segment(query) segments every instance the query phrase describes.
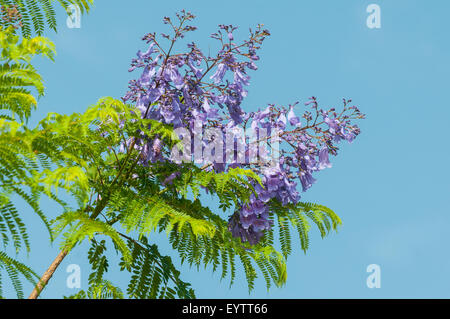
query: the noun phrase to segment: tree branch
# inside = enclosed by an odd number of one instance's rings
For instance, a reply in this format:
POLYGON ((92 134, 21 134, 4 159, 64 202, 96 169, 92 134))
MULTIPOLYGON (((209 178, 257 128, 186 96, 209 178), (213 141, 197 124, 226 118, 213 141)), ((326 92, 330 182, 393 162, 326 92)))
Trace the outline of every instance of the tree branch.
POLYGON ((39 296, 41 292, 48 282, 60 264, 67 255, 69 251, 65 249, 60 252, 54 260, 47 270, 43 275, 28 298, 29 299, 37 299, 39 296))

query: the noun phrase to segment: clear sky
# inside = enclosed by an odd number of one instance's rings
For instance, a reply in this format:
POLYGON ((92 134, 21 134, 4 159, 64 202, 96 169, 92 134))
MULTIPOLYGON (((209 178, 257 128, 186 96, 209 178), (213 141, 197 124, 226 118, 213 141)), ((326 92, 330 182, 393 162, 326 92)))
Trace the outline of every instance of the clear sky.
MULTIPOLYGON (((206 50, 212 41, 207 38, 220 23, 238 25, 240 29, 236 36, 247 37, 247 28, 263 22, 273 35, 264 43, 258 72, 254 72, 244 108, 250 112, 269 103, 286 104, 316 96, 322 107, 341 106, 342 98, 351 98, 368 117, 360 123, 362 133, 353 144, 342 145, 340 156, 332 159, 333 167, 320 173, 316 184, 302 196, 303 200, 320 203, 333 209, 343 218, 343 225, 338 233, 322 239, 313 228, 310 250, 305 254, 298 249, 288 260, 288 281, 285 287, 267 291, 261 278, 250 297, 269 298, 450 298, 449 204, 450 184, 448 129, 450 114, 449 96, 450 46, 448 39, 450 1, 403 0, 389 1, 383 0, 235 1, 210 1, 96 0, 94 10, 87 16, 83 16, 80 30, 66 27, 64 12, 59 10, 59 33, 47 33, 56 45, 58 54, 55 63, 39 60, 37 64, 48 89, 30 123, 35 123, 48 112, 79 113, 103 96, 121 97, 126 92, 128 80, 137 75, 127 73, 131 58, 146 45, 139 39, 147 32, 165 32, 162 18, 184 8, 198 16, 195 23, 199 29, 192 38, 206 50), (366 285, 366 266, 377 263, 381 268, 381 288, 369 289, 366 285), (366 7, 373 2, 381 7, 381 29, 368 29, 366 7)), ((231 288, 209 269, 197 271, 182 265, 183 279, 192 283, 199 298, 249 298, 243 276, 231 288)), ((87 277, 90 270, 84 249, 77 248, 64 261, 42 296, 48 298, 57 298, 78 292, 66 287, 66 267, 73 262, 82 268, 82 288, 87 288, 87 277)), ((29 263, 41 275, 59 250, 57 245, 50 246, 44 230, 30 212, 29 223, 33 223, 32 246, 29 263)), ((149 237, 161 244, 161 252, 175 256, 168 247, 164 236, 149 237)), ((118 283, 126 281, 112 264, 109 278, 118 283)), ((54 217, 56 206, 44 206, 54 217)))

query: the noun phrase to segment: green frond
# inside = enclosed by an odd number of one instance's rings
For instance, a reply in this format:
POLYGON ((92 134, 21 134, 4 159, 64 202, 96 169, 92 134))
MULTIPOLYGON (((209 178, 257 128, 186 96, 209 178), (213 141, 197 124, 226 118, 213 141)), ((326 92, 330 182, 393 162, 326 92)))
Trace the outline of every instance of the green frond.
POLYGON ((39 166, 36 156, 31 150, 31 142, 27 139, 27 135, 23 130, 23 125, 16 122, 4 119, 0 119, 0 197, 8 200, 0 200, 0 231, 3 244, 5 245, 11 240, 17 252, 21 248, 23 243, 27 251, 31 250, 26 228, 17 210, 10 199, 12 196, 16 196, 26 202, 41 219, 47 227, 51 236, 51 234, 48 221, 39 206, 39 199, 44 189, 35 180, 35 175, 39 168, 39 166), (8 228, 8 232, 4 231, 8 228))
POLYGON ((131 262, 131 254, 126 244, 116 230, 108 224, 98 220, 93 220, 85 213, 77 211, 79 212, 66 212, 57 217, 54 221, 54 233, 59 234, 68 226, 70 226, 68 231, 64 233, 64 240, 61 245, 63 249, 71 249, 86 238, 92 240, 95 235, 104 235, 110 238, 121 253, 125 261, 129 263, 131 262))
POLYGON ((155 196, 146 196, 143 201, 143 197, 138 197, 128 202, 128 207, 133 208, 127 210, 124 214, 121 223, 128 232, 137 230, 141 236, 156 230, 161 223, 164 219, 165 232, 170 233, 174 227, 180 232, 186 225, 195 236, 199 236, 203 235, 211 237, 214 235, 215 228, 213 224, 203 219, 197 219, 186 213, 173 207, 167 203, 163 197, 154 195, 155 196))
MULTIPOLYGON (((34 34, 38 35, 42 35, 47 27, 48 28, 56 32, 57 25, 55 8, 53 2, 57 2, 51 0, 0 0, 0 5, 9 6, 10 8, 15 5, 21 16, 19 20, 22 24, 21 31, 24 37, 29 38, 34 34)), ((93 0, 57 0, 58 3, 67 11, 70 5, 77 5, 82 13, 88 12, 91 8, 93 4, 93 0)), ((8 24, 5 20, 1 20, 0 26, 2 25, 7 26, 8 24)))
POLYGON ((283 284, 285 280, 285 258, 270 245, 261 245, 251 246, 247 243, 242 243, 240 239, 232 237, 231 233, 228 229, 228 223, 220 217, 212 213, 209 208, 203 207, 198 200, 192 201, 185 199, 181 199, 172 202, 172 205, 183 209, 197 218, 203 218, 215 224, 216 230, 213 237, 201 236, 197 237, 187 231, 178 232, 173 229, 169 237, 169 241, 174 249, 178 251, 181 258, 182 262, 186 261, 191 265, 199 267, 201 263, 205 266, 212 265, 214 270, 222 263, 222 279, 229 273, 230 279, 230 286, 234 281, 236 270, 235 258, 239 259, 244 269, 248 285, 249 291, 253 289, 255 279, 258 275, 255 266, 261 265, 266 262, 270 262, 274 258, 278 261, 271 265, 277 269, 272 271, 273 276, 269 281, 274 283, 278 286, 283 284))
POLYGON ((80 206, 84 206, 88 201, 87 194, 90 189, 87 176, 84 170, 78 166, 72 166, 68 167, 60 167, 52 170, 46 169, 41 172, 37 177, 39 183, 44 185, 45 194, 51 196, 53 186, 56 193, 59 189, 63 189, 74 196, 77 200, 80 206))
POLYGON ((8 117, 13 118, 17 116, 22 120, 27 119, 37 104, 37 100, 33 95, 31 90, 35 89, 39 97, 44 94, 44 86, 41 77, 30 63, 33 56, 40 55, 53 59, 55 51, 53 43, 47 39, 42 37, 37 37, 29 39, 19 37, 13 33, 11 28, 3 29, 0 25, 0 44, 1 48, 0 63, 0 111, 5 111, 10 113, 8 117))
POLYGON ((96 283, 92 285, 90 285, 87 291, 81 290, 76 294, 68 297, 64 297, 64 299, 123 299, 124 295, 122 291, 119 287, 114 286, 110 281, 106 280, 102 280, 100 283, 96 283))
POLYGON ((18 212, 12 202, 8 200, 7 204, 0 204, 0 232, 2 237, 5 241, 3 243, 5 247, 7 245, 10 237, 12 238, 14 247, 15 247, 17 253, 19 252, 23 242, 25 246, 27 251, 30 251, 30 245, 28 233, 24 223, 20 217, 18 212))
MULTIPOLYGON (((180 278, 180 272, 174 266, 170 257, 161 255, 158 250, 156 245, 149 245, 146 237, 142 237, 139 241, 129 239, 128 244, 132 250, 133 262, 128 269, 132 274, 127 290, 127 292, 130 298, 149 299, 185 298, 188 299, 195 298, 194 292, 189 283, 184 282, 180 278)), ((126 268, 125 262, 121 262, 122 269, 126 268)))
POLYGON ((105 255, 106 247, 106 243, 103 239, 99 244, 94 238, 91 242, 91 247, 88 253, 88 260, 92 268, 92 272, 89 276, 88 281, 90 285, 98 284, 102 283, 103 279, 103 275, 108 271, 109 264, 107 259, 105 255))
POLYGON ((309 246, 309 233, 311 228, 310 223, 311 222, 317 226, 322 238, 326 236, 331 231, 337 231, 342 222, 338 215, 334 211, 327 207, 322 205, 311 203, 300 202, 295 205, 289 204, 291 205, 282 206, 276 202, 272 202, 271 210, 273 214, 277 216, 280 241, 283 252, 286 258, 292 251, 291 244, 291 238, 290 232, 291 230, 291 225, 297 232, 300 240, 301 248, 305 253, 309 246))
POLYGON ((36 284, 38 277, 36 273, 27 266, 16 260, 10 257, 4 252, 0 251, 0 296, 2 296, 2 289, 3 283, 1 274, 3 269, 7 274, 14 288, 18 298, 24 298, 23 290, 23 286, 20 280, 20 276, 23 276, 26 280, 34 285, 36 284))

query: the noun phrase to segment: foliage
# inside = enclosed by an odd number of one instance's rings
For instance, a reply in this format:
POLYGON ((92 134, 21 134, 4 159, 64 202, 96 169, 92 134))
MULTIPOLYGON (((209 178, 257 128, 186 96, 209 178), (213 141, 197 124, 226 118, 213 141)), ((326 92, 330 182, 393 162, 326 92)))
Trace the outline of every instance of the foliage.
POLYGON ((93 0, 10 0, 0 0, 0 4, 3 9, 2 11, 4 19, 0 21, 1 25, 8 26, 18 22, 20 23, 16 27, 20 29, 24 37, 29 38, 34 35, 42 35, 47 27, 55 31, 57 27, 56 14, 55 8, 52 2, 57 2, 66 10, 68 10, 70 5, 77 5, 80 9, 81 13, 88 12, 93 4, 93 0))
MULTIPOLYGON (((140 166, 135 164, 139 157, 139 152, 130 150, 122 154, 114 151, 114 146, 120 145, 120 140, 125 140, 131 135, 136 133, 137 124, 155 123, 151 120, 141 120, 134 108, 110 97, 102 100, 82 114, 63 115, 49 114, 39 125, 40 132, 45 132, 45 136, 38 136, 35 145, 39 153, 44 152, 54 159, 60 159, 60 168, 79 167, 77 178, 70 180, 59 173, 58 185, 76 197, 79 205, 76 211, 68 211, 57 218, 53 229, 57 233, 69 225, 62 248, 71 248, 86 236, 92 239, 99 234, 109 236, 123 257, 123 270, 133 269, 136 258, 129 259, 130 248, 125 247, 119 237, 120 232, 110 226, 119 221, 124 231, 137 233, 136 243, 153 231, 169 233, 172 245, 179 253, 182 259, 196 266, 212 264, 214 269, 221 263, 224 277, 230 268, 232 282, 235 276, 235 256, 242 260, 251 289, 256 272, 250 260, 257 262, 264 269, 269 268, 273 279, 279 286, 285 281, 285 265, 283 257, 269 246, 254 250, 232 237, 227 228, 227 221, 214 214, 197 199, 188 199, 191 192, 199 197, 198 187, 204 187, 212 194, 216 194, 224 210, 250 196, 249 180, 258 178, 253 172, 242 169, 231 170, 226 173, 207 172, 190 163, 181 166, 169 165, 140 166), (162 181, 175 169, 186 178, 162 188, 162 181), (89 180, 91 194, 81 197, 83 186, 85 180, 89 180), (93 217, 104 204, 104 222, 93 217), (126 178, 133 171, 134 177, 126 178)), ((172 135, 168 127, 162 126, 150 130, 139 126, 140 130, 169 139, 172 135)), ((161 295, 162 291, 150 286, 151 296, 161 295)), ((143 272, 144 279, 149 281, 154 272, 143 272)), ((54 178, 46 178, 47 185, 54 185, 54 178)), ((129 288, 130 296, 143 296, 129 288)), ((182 285, 175 288, 183 292, 182 285)))
POLYGON ((37 102, 30 89, 35 89, 39 96, 44 95, 44 86, 41 77, 30 62, 34 56, 39 55, 49 58, 53 60, 55 52, 53 43, 43 37, 36 37, 31 39, 23 38, 19 41, 20 37, 14 34, 12 26, 6 29, 0 28, 0 44, 2 49, 0 59, 0 110, 5 110, 9 113, 2 114, 0 118, 12 120, 16 115, 22 120, 27 119, 30 115, 32 110, 37 106, 37 102))
MULTIPOLYGON (((21 274, 25 279, 35 285, 39 278, 37 274, 31 269, 27 266, 20 262, 12 258, 7 255, 2 251, 0 251, 0 270, 5 269, 9 277, 16 292, 18 298, 23 298, 23 287, 19 277, 21 274)), ((3 298, 2 282, 1 271, 0 274, 0 298, 3 298)))
MULTIPOLYGON (((27 228, 15 205, 18 198, 27 203, 46 225, 51 235, 49 222, 46 216, 39 206, 39 199, 44 190, 38 181, 37 172, 42 169, 50 169, 50 164, 47 159, 35 152, 32 141, 33 133, 29 131, 23 123, 15 120, 27 120, 37 103, 31 91, 36 90, 38 95, 42 95, 44 88, 41 77, 30 63, 32 58, 38 54, 52 59, 54 54, 53 44, 45 38, 39 37, 19 41, 19 37, 15 35, 12 26, 7 29, 0 28, 0 43, 2 49, 0 59, 0 176, 0 234, 3 248, 6 249, 11 242, 17 254, 23 247, 28 253, 30 249, 30 241, 27 228)), ((18 280, 18 275, 22 273, 28 281, 35 275, 31 270, 19 262, 7 256, 5 252, 1 252, 0 267, 6 270, 19 298, 23 295, 22 288, 18 280)), ((52 193, 48 193, 49 197, 60 202, 52 193)))

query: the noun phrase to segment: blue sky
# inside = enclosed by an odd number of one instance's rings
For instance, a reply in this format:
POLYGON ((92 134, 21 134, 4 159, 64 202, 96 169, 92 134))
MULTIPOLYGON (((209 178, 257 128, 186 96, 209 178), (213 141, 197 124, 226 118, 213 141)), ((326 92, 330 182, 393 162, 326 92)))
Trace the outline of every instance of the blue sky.
MULTIPOLYGON (((84 110, 103 96, 121 97, 126 92, 128 80, 137 75, 127 73, 131 58, 146 45, 139 39, 147 32, 165 32, 161 18, 184 8, 197 15, 195 41, 207 51, 209 37, 219 23, 238 25, 240 29, 236 36, 246 37, 248 28, 262 22, 273 34, 264 44, 258 71, 253 73, 249 94, 244 106, 245 110, 254 110, 269 103, 286 104, 316 96, 322 107, 341 106, 342 98, 351 98, 368 117, 360 123, 362 133, 353 144, 343 145, 339 156, 333 159, 333 167, 320 173, 316 184, 303 196, 303 200, 321 203, 335 210, 344 221, 340 231, 322 240, 313 228, 311 246, 306 255, 298 249, 288 260, 288 281, 285 287, 267 292, 262 279, 258 281, 255 291, 249 296, 242 276, 231 289, 208 269, 199 271, 182 266, 184 280, 192 282, 199 298, 450 298, 450 254, 448 246, 450 171, 447 167, 450 158, 447 124, 450 113, 448 94, 450 69, 450 43, 448 39, 450 4, 444 1, 404 0, 391 1, 333 0, 298 1, 139 1, 97 0, 89 16, 83 16, 80 29, 66 28, 64 12, 59 10, 59 31, 47 35, 55 42, 58 54, 55 63, 36 59, 38 68, 45 80, 47 91, 30 123, 35 123, 48 112, 72 113, 84 110), (381 7, 381 29, 368 29, 366 7, 373 2, 381 7), (369 289, 366 285, 368 264, 378 264, 381 268, 381 289, 369 289)), ((42 296, 48 298, 56 298, 77 292, 66 287, 66 267, 73 263, 81 265, 83 288, 86 288, 89 271, 84 249, 80 246, 67 257, 42 296)), ((33 223, 32 252, 27 260, 38 273, 42 273, 57 253, 57 245, 50 246, 44 232, 30 212, 29 223, 33 223)), ((168 248, 165 236, 150 237, 160 244, 163 252, 175 256, 168 248)), ((112 270, 110 278, 117 282, 125 282, 121 273, 112 270)), ((49 204, 44 207, 53 214, 57 214, 56 207, 49 204)))

